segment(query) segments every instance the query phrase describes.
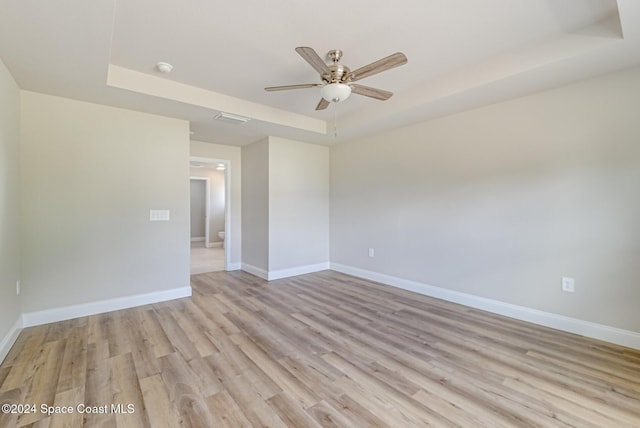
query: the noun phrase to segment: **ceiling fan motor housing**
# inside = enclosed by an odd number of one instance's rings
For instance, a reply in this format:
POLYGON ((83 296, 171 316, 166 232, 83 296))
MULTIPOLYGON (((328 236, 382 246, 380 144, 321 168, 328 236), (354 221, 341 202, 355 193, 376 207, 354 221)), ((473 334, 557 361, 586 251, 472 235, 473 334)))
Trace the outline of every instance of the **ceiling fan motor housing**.
POLYGON ((330 74, 324 74, 322 77, 323 81, 327 83, 346 83, 346 78, 351 70, 348 67, 338 63, 335 63, 328 66, 329 70, 330 70, 330 74))

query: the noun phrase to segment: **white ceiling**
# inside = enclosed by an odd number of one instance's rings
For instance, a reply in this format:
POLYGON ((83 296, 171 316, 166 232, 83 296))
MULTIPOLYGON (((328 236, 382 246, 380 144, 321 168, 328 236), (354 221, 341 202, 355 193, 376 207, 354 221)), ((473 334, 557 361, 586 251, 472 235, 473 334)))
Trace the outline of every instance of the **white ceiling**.
POLYGON ((335 8, 294 0, 220 2, 209 0, 0 0, 0 56, 22 89, 180 118, 190 121, 194 139, 241 146, 269 135, 325 144, 329 144, 460 111, 640 64, 640 0, 402 0, 393 2, 347 1, 335 8), (406 54, 408 64, 358 82, 394 92, 394 97, 384 102, 356 95, 319 113, 313 109, 320 98, 318 88, 267 93, 264 86, 320 82, 317 73, 293 50, 298 46, 312 46, 322 57, 328 50, 338 48, 344 51, 343 63, 354 69, 400 50, 406 54), (253 118, 245 125, 232 125, 211 120, 220 110, 253 118), (172 74, 160 74, 153 66, 161 60, 174 65, 172 74))

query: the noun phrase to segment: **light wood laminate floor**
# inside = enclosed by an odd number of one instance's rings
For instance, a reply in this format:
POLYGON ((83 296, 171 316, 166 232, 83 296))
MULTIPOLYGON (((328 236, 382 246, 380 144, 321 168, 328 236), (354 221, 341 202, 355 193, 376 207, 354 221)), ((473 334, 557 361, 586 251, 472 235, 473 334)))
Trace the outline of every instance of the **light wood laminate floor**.
POLYGON ((206 248, 203 241, 191 242, 190 257, 190 271, 191 275, 226 270, 225 261, 225 250, 221 247, 206 248))
POLYGON ((0 413, 0 426, 73 427, 369 427, 640 427, 640 352, 517 321, 336 273, 327 271, 268 283, 243 272, 219 272, 192 276, 193 297, 25 329, 0 368, 0 404, 36 404, 36 412, 18 414, 0 413), (41 406, 71 406, 70 414, 43 414, 41 406))

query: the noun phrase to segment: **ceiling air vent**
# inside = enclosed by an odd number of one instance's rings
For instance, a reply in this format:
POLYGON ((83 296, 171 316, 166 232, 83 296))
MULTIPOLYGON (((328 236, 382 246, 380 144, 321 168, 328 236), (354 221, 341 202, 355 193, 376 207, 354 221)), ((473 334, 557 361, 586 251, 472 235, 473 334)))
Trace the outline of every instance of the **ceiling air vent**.
POLYGON ((222 122, 236 124, 243 124, 249 121, 250 119, 249 118, 224 112, 219 112, 215 117, 214 115, 214 119, 222 122))

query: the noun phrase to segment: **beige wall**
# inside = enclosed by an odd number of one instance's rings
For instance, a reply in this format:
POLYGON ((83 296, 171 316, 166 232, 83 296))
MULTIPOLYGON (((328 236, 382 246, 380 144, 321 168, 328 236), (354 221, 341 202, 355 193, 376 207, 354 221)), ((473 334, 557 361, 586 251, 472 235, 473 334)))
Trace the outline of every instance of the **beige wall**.
POLYGON ((329 259, 329 147, 303 143, 274 137, 269 137, 269 272, 327 263, 329 259))
MULTIPOLYGON (((16 282, 20 277, 19 207, 20 196, 19 177, 19 138, 20 116, 20 93, 17 85, 0 59, 0 344, 4 343, 21 314, 21 304, 16 292, 16 282)), ((2 359, 2 349, 0 345, 0 363, 2 359)))
POLYGON ((640 272, 640 124, 640 69, 606 76, 333 147, 331 151, 331 262, 540 310, 639 332, 640 272), (562 275, 576 278, 576 293, 561 293, 560 282, 562 275), (367 248, 375 247, 375 258, 368 258, 367 248))
POLYGON ((242 147, 242 265, 246 268, 247 266, 267 272, 269 267, 269 233, 268 191, 269 185, 268 181, 269 141, 267 139, 242 147))
POLYGON ((188 122, 29 92, 22 92, 21 150, 23 265, 23 310, 27 312, 173 289, 189 286, 188 122), (149 209, 170 209, 170 221, 149 221, 149 209))
MULTIPOLYGON (((242 259, 242 163, 241 147, 208 143, 192 140, 190 143, 190 156, 195 157, 228 161, 229 165, 228 176, 230 180, 229 186, 230 192, 230 217, 225 220, 230 223, 226 226, 230 231, 231 235, 230 239, 224 238, 229 246, 230 258, 229 263, 232 268, 239 269, 242 259)), ((213 230, 212 239, 217 239, 217 231, 213 230)))

